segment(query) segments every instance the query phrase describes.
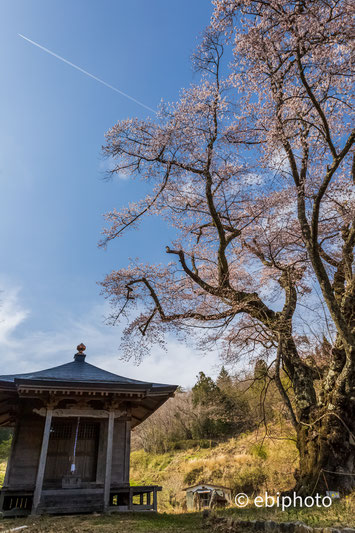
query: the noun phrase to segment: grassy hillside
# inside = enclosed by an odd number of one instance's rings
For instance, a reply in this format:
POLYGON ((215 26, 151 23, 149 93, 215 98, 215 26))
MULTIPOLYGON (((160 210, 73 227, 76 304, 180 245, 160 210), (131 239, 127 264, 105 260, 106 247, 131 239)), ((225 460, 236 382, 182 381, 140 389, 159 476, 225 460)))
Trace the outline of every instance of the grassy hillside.
MULTIPOLYGON (((291 488, 294 483, 293 473, 298 464, 297 449, 293 440, 287 440, 269 437, 262 442, 260 432, 255 431, 208 448, 208 441, 202 441, 202 447, 197 445, 183 450, 176 450, 161 454, 149 453, 142 450, 131 452, 131 482, 135 484, 160 484, 164 487, 159 499, 161 511, 174 511, 184 509, 185 495, 182 489, 187 486, 199 482, 210 482, 231 487, 233 491, 250 493, 265 490, 272 492, 282 491, 291 488)), ((190 442, 186 441, 183 445, 188 446, 190 442)))
MULTIPOLYGON (((211 482, 228 486, 235 492, 243 492, 255 496, 266 491, 272 495, 293 488, 295 481, 294 472, 298 464, 298 456, 296 446, 290 429, 285 428, 280 433, 280 427, 269 427, 269 437, 262 439, 262 432, 254 431, 209 448, 196 446, 181 450, 177 450, 161 454, 148 453, 142 450, 131 452, 131 480, 135 483, 158 483, 164 487, 159 496, 159 511, 187 517, 187 515, 178 514, 186 511, 184 487, 198 482, 211 482)), ((219 515, 229 516, 241 520, 252 520, 301 521, 312 526, 355 526, 355 493, 332 504, 331 508, 290 509, 283 511, 274 508, 270 509, 256 508, 251 505, 243 509, 237 509, 234 505, 229 509, 218 511, 219 515)), ((188 441, 184 444, 188 447, 188 441)))

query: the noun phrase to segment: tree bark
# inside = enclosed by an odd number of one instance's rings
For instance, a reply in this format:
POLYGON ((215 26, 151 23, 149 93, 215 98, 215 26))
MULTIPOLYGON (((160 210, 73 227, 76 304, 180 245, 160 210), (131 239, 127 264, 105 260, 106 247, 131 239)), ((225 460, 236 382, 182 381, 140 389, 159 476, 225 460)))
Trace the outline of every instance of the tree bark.
MULTIPOLYGON (((297 434, 297 445, 299 452, 299 467, 295 472, 296 482, 295 491, 304 497, 318 492, 324 494, 326 490, 339 491, 343 494, 349 492, 355 488, 355 373, 352 367, 347 364, 346 354, 339 335, 332 351, 332 363, 322 379, 318 381, 313 369, 304 363, 299 356, 290 332, 286 337, 281 336, 279 342, 279 349, 282 353, 282 358, 284 369, 291 380, 295 399, 295 407, 290 406, 292 420, 297 434)), ((280 379, 279 388, 282 384, 280 379)))
POLYGON ((355 426, 354 408, 350 402, 333 411, 329 407, 333 405, 329 401, 327 409, 315 407, 308 414, 304 413, 303 418, 307 420, 300 423, 297 433, 297 446, 299 451, 300 463, 295 475, 296 483, 295 491, 299 494, 305 496, 317 493, 324 493, 328 490, 333 491, 339 491, 343 494, 349 492, 355 488, 355 442, 354 438, 355 426))

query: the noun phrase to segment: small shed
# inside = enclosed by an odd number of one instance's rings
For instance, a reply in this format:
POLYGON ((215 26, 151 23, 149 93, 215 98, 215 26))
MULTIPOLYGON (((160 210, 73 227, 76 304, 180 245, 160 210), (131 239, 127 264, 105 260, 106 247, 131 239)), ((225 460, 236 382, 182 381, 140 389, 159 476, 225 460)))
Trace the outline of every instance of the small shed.
POLYGON ((183 489, 186 493, 187 510, 202 510, 206 508, 223 507, 232 503, 232 494, 231 489, 223 486, 210 484, 197 484, 183 489))
POLYGON ((0 426, 14 427, 11 454, 8 462, 3 486, 0 493, 0 510, 4 516, 50 513, 58 514, 87 512, 153 510, 157 510, 157 492, 162 488, 158 486, 130 486, 129 477, 130 442, 131 430, 149 416, 174 394, 177 386, 140 381, 119 376, 85 362, 85 346, 80 344, 73 361, 56 367, 31 373, 0 376, 0 426))

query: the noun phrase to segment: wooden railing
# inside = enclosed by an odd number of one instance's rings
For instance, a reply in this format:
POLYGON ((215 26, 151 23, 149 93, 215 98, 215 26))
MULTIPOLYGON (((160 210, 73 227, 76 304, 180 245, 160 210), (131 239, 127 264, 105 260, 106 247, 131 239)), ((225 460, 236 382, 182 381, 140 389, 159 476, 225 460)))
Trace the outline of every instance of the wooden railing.
POLYGON ((135 486, 118 488, 114 490, 111 490, 110 497, 110 511, 157 511, 157 492, 162 490, 162 487, 153 485, 155 486, 135 486))

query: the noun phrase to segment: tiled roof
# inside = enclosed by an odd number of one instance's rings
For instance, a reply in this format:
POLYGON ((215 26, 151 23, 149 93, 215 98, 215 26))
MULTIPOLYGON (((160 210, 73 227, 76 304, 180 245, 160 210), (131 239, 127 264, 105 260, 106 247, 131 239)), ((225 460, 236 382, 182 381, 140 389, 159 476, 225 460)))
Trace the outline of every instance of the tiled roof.
POLYGON ((147 382, 136 380, 117 375, 85 362, 84 357, 77 357, 74 361, 51 368, 35 372, 29 373, 6 375, 0 376, 0 383, 17 383, 25 381, 28 382, 32 381, 39 382, 68 382, 81 384, 110 385, 124 386, 126 387, 131 385, 135 388, 152 389, 156 390, 168 388, 176 389, 176 386, 163 384, 147 382))

